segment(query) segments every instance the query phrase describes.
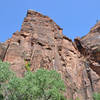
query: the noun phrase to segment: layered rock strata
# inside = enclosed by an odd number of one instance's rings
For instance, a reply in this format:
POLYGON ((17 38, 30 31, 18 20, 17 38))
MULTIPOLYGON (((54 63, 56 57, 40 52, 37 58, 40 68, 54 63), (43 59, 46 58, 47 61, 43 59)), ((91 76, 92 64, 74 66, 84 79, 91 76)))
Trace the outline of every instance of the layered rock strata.
POLYGON ((19 77, 23 77, 23 76, 26 71, 25 67, 25 63, 30 62, 31 64, 31 71, 34 71, 40 68, 43 68, 51 70, 52 69, 57 71, 62 74, 61 75, 66 85, 67 89, 65 93, 66 98, 74 100, 76 100, 76 98, 80 98, 80 100, 93 100, 93 93, 98 92, 100 92, 100 66, 99 68, 100 60, 100 55, 99 50, 100 38, 99 40, 100 34, 100 26, 99 22, 95 27, 91 29, 90 33, 84 37, 75 39, 75 42, 71 42, 73 41, 62 34, 62 28, 61 28, 51 19, 50 18, 39 13, 31 10, 28 10, 27 15, 25 18, 21 28, 20 32, 18 31, 13 34, 12 38, 3 43, 0 43, 0 57, 3 61, 7 61, 11 63, 11 69, 17 73, 15 74, 19 77))

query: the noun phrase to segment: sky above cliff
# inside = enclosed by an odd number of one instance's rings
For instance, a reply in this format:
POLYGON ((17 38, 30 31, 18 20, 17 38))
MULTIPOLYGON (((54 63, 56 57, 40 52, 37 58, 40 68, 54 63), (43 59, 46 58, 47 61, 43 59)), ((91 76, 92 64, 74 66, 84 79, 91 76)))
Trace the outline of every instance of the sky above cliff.
POLYGON ((100 0, 1 0, 0 3, 0 42, 2 42, 6 40, 12 36, 12 34, 18 30, 20 31, 21 25, 26 15, 28 9, 32 9, 50 17, 51 18, 62 28, 63 28, 63 34, 72 39, 73 39, 78 36, 82 37, 82 36, 86 35, 89 31, 91 27, 93 27, 96 23, 97 20, 100 20, 100 0))

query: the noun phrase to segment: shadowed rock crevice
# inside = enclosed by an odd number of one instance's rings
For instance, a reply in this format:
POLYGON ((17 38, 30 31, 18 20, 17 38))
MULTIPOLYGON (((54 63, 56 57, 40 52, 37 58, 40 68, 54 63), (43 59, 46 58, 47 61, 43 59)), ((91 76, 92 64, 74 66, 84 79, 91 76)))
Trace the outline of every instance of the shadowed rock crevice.
POLYGON ((5 58, 10 45, 10 43, 9 43, 6 45, 0 43, 0 58, 3 62, 5 58))

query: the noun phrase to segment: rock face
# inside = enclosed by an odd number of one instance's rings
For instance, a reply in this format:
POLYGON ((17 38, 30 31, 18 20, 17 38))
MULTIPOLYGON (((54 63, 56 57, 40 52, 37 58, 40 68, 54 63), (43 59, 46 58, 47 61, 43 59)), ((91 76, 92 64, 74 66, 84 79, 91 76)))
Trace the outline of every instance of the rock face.
POLYGON ((81 43, 82 41, 84 48, 85 46, 85 50, 87 47, 89 54, 89 56, 88 57, 90 61, 91 67, 100 77, 100 22, 98 22, 93 28, 92 27, 90 31, 85 37, 81 38, 81 43))
POLYGON ((7 61, 11 63, 11 69, 15 71, 18 77, 22 77, 23 76, 25 71, 26 71, 25 67, 25 63, 30 62, 31 64, 31 71, 35 71, 39 68, 45 68, 50 70, 53 69, 61 73, 63 79, 66 85, 67 89, 65 93, 66 98, 74 100, 76 100, 77 96, 81 100, 93 100, 93 96, 92 98, 94 92, 100 92, 100 66, 99 68, 100 60, 100 55, 99 50, 100 38, 99 40, 100 34, 100 26, 99 22, 94 28, 92 28, 89 34, 82 38, 77 38, 76 37, 75 42, 73 42, 62 34, 62 29, 51 19, 50 18, 39 13, 31 10, 28 10, 27 15, 23 22, 21 30, 14 33, 11 39, 7 40, 5 43, 1 43, 0 46, 0 57, 3 61, 7 61))

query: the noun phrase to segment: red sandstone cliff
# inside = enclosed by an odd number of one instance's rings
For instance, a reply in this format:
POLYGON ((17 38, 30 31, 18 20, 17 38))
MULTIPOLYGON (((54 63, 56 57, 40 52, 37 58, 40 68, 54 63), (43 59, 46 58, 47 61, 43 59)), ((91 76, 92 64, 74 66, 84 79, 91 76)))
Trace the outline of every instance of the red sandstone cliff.
POLYGON ((76 38, 74 43, 68 38, 62 34, 62 29, 51 19, 50 18, 39 13, 31 10, 28 10, 26 18, 25 18, 21 29, 19 33, 18 31, 13 34, 12 38, 3 43, 0 43, 0 57, 3 61, 7 61, 11 63, 11 69, 15 71, 17 75, 17 76, 22 77, 25 71, 25 61, 30 61, 31 63, 31 70, 34 71, 42 67, 48 69, 53 69, 61 73, 62 77, 63 78, 66 85, 67 89, 65 94, 67 98, 74 100, 78 97, 82 100, 93 100, 92 96, 94 92, 100 92, 100 54, 99 50, 100 46, 100 23, 97 23, 95 27, 93 27, 89 33, 85 36, 81 38, 76 38))

